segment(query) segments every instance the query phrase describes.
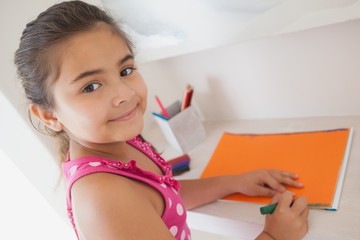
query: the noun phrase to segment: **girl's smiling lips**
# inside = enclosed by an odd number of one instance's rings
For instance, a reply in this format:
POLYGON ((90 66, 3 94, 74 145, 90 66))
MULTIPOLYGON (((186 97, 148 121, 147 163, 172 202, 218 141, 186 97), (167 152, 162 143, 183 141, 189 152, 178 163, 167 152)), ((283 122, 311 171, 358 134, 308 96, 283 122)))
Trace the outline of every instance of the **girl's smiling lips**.
POLYGON ((129 111, 114 118, 109 120, 109 122, 116 121, 127 121, 131 119, 136 115, 137 111, 137 105, 136 107, 129 111))

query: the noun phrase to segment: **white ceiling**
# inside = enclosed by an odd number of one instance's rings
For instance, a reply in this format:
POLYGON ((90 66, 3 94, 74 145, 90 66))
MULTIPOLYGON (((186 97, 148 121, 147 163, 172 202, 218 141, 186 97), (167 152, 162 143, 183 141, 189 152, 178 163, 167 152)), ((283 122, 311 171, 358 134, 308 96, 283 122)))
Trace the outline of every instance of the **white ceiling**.
POLYGON ((253 39, 296 31, 352 20, 360 17, 360 0, 354 0, 182 0, 176 1, 172 0, 102 0, 103 6, 108 10, 112 12, 115 17, 125 23, 125 29, 136 43, 139 60, 145 62, 225 45, 253 39))

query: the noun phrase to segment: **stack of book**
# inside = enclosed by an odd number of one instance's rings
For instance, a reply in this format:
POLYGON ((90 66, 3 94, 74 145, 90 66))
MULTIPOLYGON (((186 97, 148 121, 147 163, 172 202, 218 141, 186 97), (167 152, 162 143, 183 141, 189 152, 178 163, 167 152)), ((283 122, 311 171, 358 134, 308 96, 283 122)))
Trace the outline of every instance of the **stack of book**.
POLYGON ((185 154, 178 157, 171 159, 167 161, 172 167, 172 172, 174 176, 179 175, 182 173, 190 170, 189 163, 190 165, 190 157, 186 154, 185 154))

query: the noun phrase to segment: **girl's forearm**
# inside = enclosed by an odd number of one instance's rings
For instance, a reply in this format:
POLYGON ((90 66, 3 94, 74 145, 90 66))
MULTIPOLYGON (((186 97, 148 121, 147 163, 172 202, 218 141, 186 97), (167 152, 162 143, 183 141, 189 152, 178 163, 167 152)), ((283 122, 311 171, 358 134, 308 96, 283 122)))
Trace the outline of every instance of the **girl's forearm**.
POLYGON ((222 198, 234 192, 229 187, 230 176, 220 176, 218 177, 213 177, 204 179, 184 180, 180 181, 182 187, 180 193, 187 209, 191 209, 214 201, 222 198))

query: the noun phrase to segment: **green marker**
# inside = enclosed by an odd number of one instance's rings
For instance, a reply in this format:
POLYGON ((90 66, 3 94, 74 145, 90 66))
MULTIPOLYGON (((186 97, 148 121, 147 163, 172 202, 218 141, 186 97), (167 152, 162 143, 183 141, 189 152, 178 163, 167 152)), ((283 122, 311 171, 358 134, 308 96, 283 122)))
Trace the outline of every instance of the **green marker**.
MULTIPOLYGON (((267 205, 260 208, 260 211, 262 215, 271 214, 274 212, 278 204, 279 203, 275 203, 273 204, 267 205)), ((308 207, 317 208, 324 208, 327 210, 334 210, 332 209, 327 209, 325 208, 331 206, 329 205, 331 204, 316 203, 312 203, 314 204, 308 204, 308 207)))
POLYGON ((263 215, 268 214, 272 214, 275 210, 278 204, 279 203, 274 203, 276 204, 273 204, 261 207, 260 210, 261 214, 263 215))

